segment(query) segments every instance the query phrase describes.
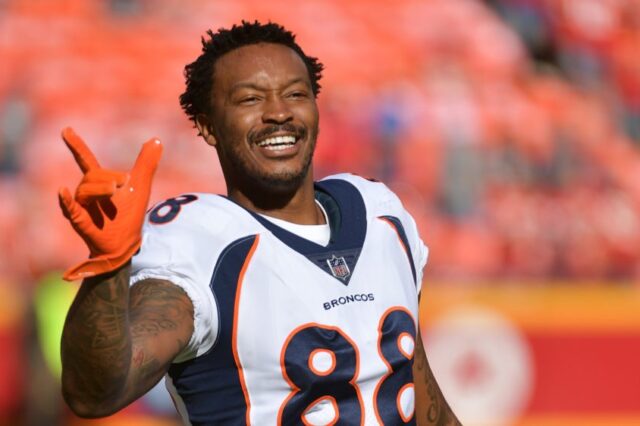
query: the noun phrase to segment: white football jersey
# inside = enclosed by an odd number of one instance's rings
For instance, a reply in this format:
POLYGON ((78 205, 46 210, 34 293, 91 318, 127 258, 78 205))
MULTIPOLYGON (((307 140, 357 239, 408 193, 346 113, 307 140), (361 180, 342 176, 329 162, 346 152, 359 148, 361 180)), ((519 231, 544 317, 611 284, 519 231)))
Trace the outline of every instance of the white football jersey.
POLYGON ((324 247, 292 233, 222 196, 207 194, 185 194, 156 205, 146 217, 141 251, 133 258, 132 284, 149 277, 171 281, 185 290, 194 304, 194 332, 188 346, 176 359, 167 374, 167 383, 185 423, 197 425, 221 424, 286 425, 333 425, 414 424, 413 351, 418 319, 418 294, 427 253, 413 221, 398 199, 385 185, 343 173, 316 182, 316 197, 328 216, 331 232, 330 242, 324 247))

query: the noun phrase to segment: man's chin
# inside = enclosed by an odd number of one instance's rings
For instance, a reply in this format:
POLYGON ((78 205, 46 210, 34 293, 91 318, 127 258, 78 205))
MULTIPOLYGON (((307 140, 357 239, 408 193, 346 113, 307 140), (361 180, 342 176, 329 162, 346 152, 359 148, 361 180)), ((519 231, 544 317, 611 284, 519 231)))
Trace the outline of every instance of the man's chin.
POLYGON ((258 164, 249 165, 233 157, 229 159, 234 166, 231 170, 234 172, 225 177, 230 180, 234 187, 241 188, 241 191, 250 198, 268 203, 270 199, 278 203, 290 198, 304 185, 308 178, 312 178, 312 153, 302 162, 293 167, 283 167, 279 170, 275 170, 271 167, 254 167, 258 164))
POLYGON ((258 176, 256 184, 265 192, 277 194, 283 194, 292 193, 298 190, 298 189, 304 182, 308 172, 308 169, 307 171, 295 173, 290 172, 286 173, 273 174, 258 176))

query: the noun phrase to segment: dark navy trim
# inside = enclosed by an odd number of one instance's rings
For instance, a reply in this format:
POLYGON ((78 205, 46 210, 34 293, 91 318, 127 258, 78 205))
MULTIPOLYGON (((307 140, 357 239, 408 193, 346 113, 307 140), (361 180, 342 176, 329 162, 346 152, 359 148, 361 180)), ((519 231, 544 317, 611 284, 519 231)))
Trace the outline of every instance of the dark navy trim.
POLYGON ((327 220, 329 224, 331 230, 330 243, 335 240, 333 239, 341 228, 342 224, 342 221, 339 204, 327 193, 323 191, 316 188, 315 193, 315 198, 322 206, 327 216, 327 220))
POLYGON ((414 263, 412 254, 406 233, 400 219, 394 216, 388 216, 387 215, 378 217, 387 221, 394 227, 400 239, 403 246, 404 246, 405 252, 409 261, 414 282, 417 286, 417 280, 416 271, 414 263))
POLYGON ((238 282, 242 268, 258 235, 251 235, 234 241, 223 250, 218 258, 210 283, 210 287, 217 304, 219 320, 219 329, 214 349, 194 359, 181 363, 172 365, 169 369, 169 374, 179 394, 185 403, 190 422, 194 425, 210 425, 214 424, 235 425, 245 425, 247 407, 237 365, 234 358, 232 342, 235 313, 235 304, 238 282))
POLYGON ((367 228, 367 220, 365 204, 361 194, 355 186, 348 182, 340 179, 330 179, 321 181, 315 183, 316 199, 320 202, 327 213, 331 232, 329 244, 325 247, 303 238, 280 227, 257 213, 247 210, 257 221, 270 231, 280 240, 292 249, 307 257, 311 262, 346 286, 354 272, 365 239, 367 228), (348 275, 341 277, 335 274, 337 270, 328 263, 334 256, 340 261, 342 257, 349 270, 348 275))

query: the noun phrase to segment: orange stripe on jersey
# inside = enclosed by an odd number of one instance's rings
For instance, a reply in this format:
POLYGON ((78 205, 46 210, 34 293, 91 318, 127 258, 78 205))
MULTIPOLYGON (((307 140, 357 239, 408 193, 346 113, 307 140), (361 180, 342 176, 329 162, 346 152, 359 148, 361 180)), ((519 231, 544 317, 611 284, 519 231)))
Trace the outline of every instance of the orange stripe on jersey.
POLYGON ((240 382, 247 407, 246 414, 246 424, 250 426, 250 410, 251 408, 250 401, 246 385, 242 366, 239 358, 237 346, 237 338, 238 320, 239 304, 244 276, 254 253, 259 243, 260 235, 257 235, 245 259, 238 278, 236 296, 234 303, 233 329, 232 334, 232 347, 233 355, 238 371, 240 382))
POLYGON ((384 217, 379 217, 377 218, 387 223, 394 231, 401 245, 408 256, 411 256, 409 249, 405 244, 401 237, 395 224, 388 219, 384 217))

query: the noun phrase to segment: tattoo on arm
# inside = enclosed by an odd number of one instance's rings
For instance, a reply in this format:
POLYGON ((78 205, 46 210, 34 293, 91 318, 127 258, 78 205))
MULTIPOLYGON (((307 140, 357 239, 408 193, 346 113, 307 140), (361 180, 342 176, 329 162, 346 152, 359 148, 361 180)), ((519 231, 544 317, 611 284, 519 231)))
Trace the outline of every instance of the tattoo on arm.
POLYGON ((161 377, 165 373, 173 359, 186 345, 193 331, 193 307, 190 300, 184 291, 179 287, 170 283, 152 279, 140 282, 133 286, 131 291, 130 316, 132 347, 133 352, 131 367, 131 376, 137 383, 135 387, 141 390, 152 387, 161 377))
POLYGON ((87 415, 105 415, 129 403, 151 388, 167 370, 173 359, 187 343, 193 331, 193 308, 190 300, 183 290, 169 282, 158 280, 143 280, 129 289, 129 269, 125 268, 116 273, 84 281, 68 315, 62 340, 63 358, 63 391, 68 402, 87 415))
MULTIPOLYGON (((415 347, 414 365, 413 368, 416 385, 416 398, 425 398, 426 406, 421 409, 416 409, 417 423, 419 425, 450 426, 461 426, 461 424, 447 403, 439 387, 430 367, 422 344, 422 340, 418 332, 415 347)), ((416 407, 420 402, 416 400, 416 407)))
POLYGON ((98 278, 85 280, 68 314, 62 341, 64 373, 63 377, 66 393, 83 401, 93 401, 102 398, 113 398, 125 381, 128 368, 130 350, 128 337, 127 322, 128 285, 129 270, 98 278))

